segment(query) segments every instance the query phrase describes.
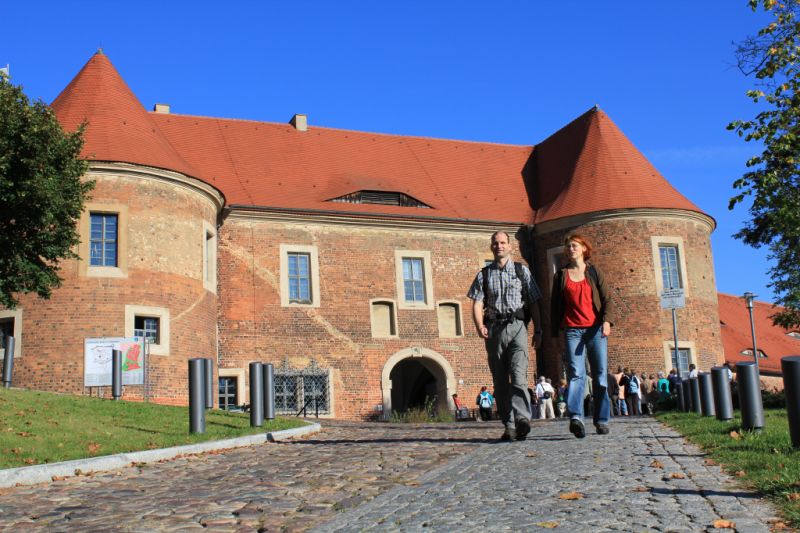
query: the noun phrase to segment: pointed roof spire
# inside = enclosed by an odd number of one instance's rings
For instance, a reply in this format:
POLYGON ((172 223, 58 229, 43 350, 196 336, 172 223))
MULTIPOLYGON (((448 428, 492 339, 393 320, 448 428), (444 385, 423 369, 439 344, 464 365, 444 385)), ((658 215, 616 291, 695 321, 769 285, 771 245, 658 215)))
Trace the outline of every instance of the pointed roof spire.
POLYGON ((703 213, 698 207, 678 192, 653 166, 599 107, 594 107, 535 147, 537 187, 534 199, 535 223, 586 213, 619 209, 652 208, 683 209, 703 213))
POLYGON ((84 121, 88 123, 85 134, 85 144, 81 155, 90 160, 127 162, 177 171, 195 177, 199 175, 174 149, 100 48, 51 105, 63 128, 73 130, 84 121))

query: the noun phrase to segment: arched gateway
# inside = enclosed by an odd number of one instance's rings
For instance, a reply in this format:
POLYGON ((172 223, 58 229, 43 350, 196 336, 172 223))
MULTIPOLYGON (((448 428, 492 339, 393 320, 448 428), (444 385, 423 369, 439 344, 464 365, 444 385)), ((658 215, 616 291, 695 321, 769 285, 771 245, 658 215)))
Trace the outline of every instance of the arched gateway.
POLYGON ((437 352, 421 347, 412 347, 397 352, 388 359, 383 368, 381 381, 383 410, 384 417, 388 419, 393 411, 403 412, 411 408, 423 407, 427 398, 436 397, 437 406, 452 408, 450 397, 456 391, 456 383, 452 368, 447 360, 437 352))

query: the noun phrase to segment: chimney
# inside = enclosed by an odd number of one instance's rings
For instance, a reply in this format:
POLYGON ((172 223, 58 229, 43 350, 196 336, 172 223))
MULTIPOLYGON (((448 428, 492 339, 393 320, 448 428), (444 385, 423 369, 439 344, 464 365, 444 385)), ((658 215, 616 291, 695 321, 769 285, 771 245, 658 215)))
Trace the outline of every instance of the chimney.
POLYGON ((170 114, 170 106, 171 105, 167 104, 156 103, 153 108, 154 113, 166 114, 170 114))
POLYGON ((298 131, 307 131, 308 127, 307 120, 307 116, 304 114, 295 114, 290 121, 290 124, 294 126, 298 131))

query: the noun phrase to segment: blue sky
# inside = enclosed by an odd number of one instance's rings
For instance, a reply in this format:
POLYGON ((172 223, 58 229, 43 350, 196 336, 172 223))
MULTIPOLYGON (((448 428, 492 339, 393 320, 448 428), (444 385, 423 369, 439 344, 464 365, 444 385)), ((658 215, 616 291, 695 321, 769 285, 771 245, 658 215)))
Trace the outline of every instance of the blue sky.
POLYGON ((712 238, 718 291, 739 295, 748 290, 771 302, 766 251, 751 249, 732 237, 747 217, 746 208, 727 211, 732 182, 744 172, 744 162, 758 150, 724 129, 732 119, 752 117, 758 109, 743 93, 754 84, 734 67, 733 43, 766 24, 766 15, 749 11, 746 0, 646 2, 639 1, 546 3, 531 0, 499 2, 305 2, 149 2, 45 2, 4 2, 0 38, 0 67, 10 63, 13 82, 24 85, 27 95, 51 102, 100 46, 147 109, 157 102, 170 104, 174 113, 286 122, 295 113, 307 113, 311 125, 399 134, 530 145, 538 143, 597 103, 672 184, 718 222, 712 238))

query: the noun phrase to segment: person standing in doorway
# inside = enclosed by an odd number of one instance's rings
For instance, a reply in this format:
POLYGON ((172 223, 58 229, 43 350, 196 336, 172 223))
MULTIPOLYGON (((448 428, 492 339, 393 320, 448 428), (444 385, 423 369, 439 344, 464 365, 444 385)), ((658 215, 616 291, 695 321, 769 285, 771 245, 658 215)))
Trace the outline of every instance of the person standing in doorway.
POLYGON ((586 386, 586 362, 588 357, 591 373, 593 397, 593 420, 597 433, 602 435, 609 434, 610 403, 607 391, 608 368, 607 353, 607 338, 610 334, 613 321, 613 304, 609 297, 605 279, 601 271, 590 262, 592 247, 584 237, 573 233, 564 240, 564 250, 568 260, 567 266, 556 273, 553 283, 551 302, 551 316, 552 336, 557 337, 562 330, 565 337, 569 386, 567 398, 567 406, 570 416, 570 431, 578 438, 585 438, 583 397, 586 386))
POLYGON ((528 334, 527 323, 532 317, 534 328, 534 343, 538 344, 541 337, 538 304, 541 292, 527 267, 511 260, 511 247, 508 234, 503 231, 496 231, 491 238, 491 248, 494 258, 493 262, 478 272, 467 295, 473 302, 473 320, 478 334, 485 342, 493 382, 498 415, 505 427, 501 441, 524 440, 530 431, 530 401, 527 381, 528 359, 528 334))

